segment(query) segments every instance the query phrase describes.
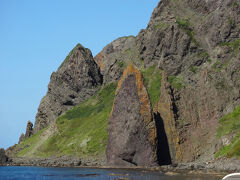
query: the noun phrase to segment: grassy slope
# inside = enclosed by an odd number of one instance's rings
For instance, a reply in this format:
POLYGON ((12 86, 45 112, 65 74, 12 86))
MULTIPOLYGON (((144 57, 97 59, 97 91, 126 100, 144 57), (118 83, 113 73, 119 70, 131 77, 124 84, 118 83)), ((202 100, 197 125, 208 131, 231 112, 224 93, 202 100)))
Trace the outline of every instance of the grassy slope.
POLYGON ((31 157, 34 153, 36 148, 34 147, 37 147, 39 143, 42 138, 41 137, 43 133, 46 129, 42 129, 42 130, 32 136, 24 141, 20 144, 17 145, 17 149, 23 149, 19 152, 18 152, 17 156, 22 157, 22 156, 26 156, 31 157))
POLYGON ((222 118, 220 121, 220 125, 218 129, 218 138, 222 137, 222 136, 234 133, 236 135, 232 140, 230 144, 226 146, 224 146, 216 153, 216 157, 224 156, 231 157, 236 157, 240 158, 240 106, 239 106, 231 113, 230 113, 222 118))
POLYGON ((57 119, 57 125, 58 131, 49 138, 44 141, 39 148, 35 148, 41 139, 41 135, 45 130, 42 131, 31 137, 22 143, 21 142, 22 147, 28 144, 29 146, 18 153, 18 156, 24 156, 28 154, 32 149, 36 149, 35 150, 34 154, 38 156, 44 157, 55 156, 67 155, 76 156, 96 156, 104 152, 106 147, 107 139, 107 126, 108 120, 112 107, 114 97, 114 93, 116 88, 116 83, 111 83, 98 92, 98 93, 86 101, 63 114, 62 116, 57 119))

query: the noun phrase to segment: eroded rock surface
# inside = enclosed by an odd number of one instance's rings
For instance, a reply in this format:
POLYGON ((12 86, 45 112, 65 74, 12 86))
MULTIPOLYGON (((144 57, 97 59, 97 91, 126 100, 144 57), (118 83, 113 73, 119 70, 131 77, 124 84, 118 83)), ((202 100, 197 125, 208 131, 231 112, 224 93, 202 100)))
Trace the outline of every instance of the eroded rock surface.
POLYGON ((146 88, 144 87, 141 72, 131 64, 124 70, 122 77, 119 82, 110 119, 109 118, 108 131, 107 158, 108 165, 131 166, 135 165, 142 166, 150 166, 157 165, 156 148, 156 143, 157 139, 156 128, 155 123, 152 116, 152 111, 151 106, 146 88))
POLYGON ((63 113, 67 110, 80 103, 92 96, 98 89, 102 82, 102 76, 100 70, 98 66, 93 59, 91 51, 79 44, 69 53, 69 54, 64 61, 57 71, 52 73, 49 85, 48 86, 48 91, 45 97, 41 100, 36 117, 36 121, 34 127, 34 133, 35 133, 52 123, 63 113))

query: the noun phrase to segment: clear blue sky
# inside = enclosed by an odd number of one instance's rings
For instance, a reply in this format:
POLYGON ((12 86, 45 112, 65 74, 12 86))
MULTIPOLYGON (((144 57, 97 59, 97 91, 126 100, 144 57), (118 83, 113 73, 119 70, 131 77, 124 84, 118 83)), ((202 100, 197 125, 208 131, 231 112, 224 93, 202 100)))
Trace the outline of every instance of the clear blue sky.
POLYGON ((159 0, 59 0, 0 0, 0 98, 0 147, 6 148, 18 142, 19 135, 25 131, 27 120, 34 122, 37 109, 41 99, 46 93, 51 73, 55 71, 73 47, 78 43, 80 43, 91 50, 94 56, 106 45, 118 37, 129 35, 137 35, 140 30, 146 27, 152 12, 159 0))

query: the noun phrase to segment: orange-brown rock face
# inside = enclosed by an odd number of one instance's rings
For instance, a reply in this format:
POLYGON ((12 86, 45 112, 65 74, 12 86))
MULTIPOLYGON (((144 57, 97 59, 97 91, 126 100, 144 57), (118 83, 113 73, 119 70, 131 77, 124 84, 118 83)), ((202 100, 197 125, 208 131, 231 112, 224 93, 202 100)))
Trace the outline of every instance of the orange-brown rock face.
POLYGON ((95 61, 98 65, 101 71, 103 71, 104 67, 103 60, 104 56, 103 53, 100 52, 99 55, 98 53, 94 59, 95 61))
POLYGON ((124 70, 123 75, 118 84, 117 90, 110 119, 109 118, 108 133, 107 160, 109 165, 126 166, 138 165, 141 166, 148 166, 157 165, 156 148, 157 136, 155 123, 153 119, 151 106, 146 88, 144 86, 141 72, 132 65, 134 64, 131 64, 124 70))
POLYGON ((162 127, 162 133, 158 135, 159 137, 158 153, 159 163, 161 164, 165 164, 181 162, 182 160, 182 151, 179 142, 179 136, 176 127, 175 122, 174 105, 172 99, 170 86, 167 80, 165 73, 163 71, 162 75, 161 90, 161 94, 159 102, 155 105, 154 109, 156 124, 157 122, 158 126, 159 131, 162 127), (164 141, 164 136, 166 136, 167 140, 166 144, 161 144, 161 141, 164 141), (169 152, 170 157, 166 158, 169 152))

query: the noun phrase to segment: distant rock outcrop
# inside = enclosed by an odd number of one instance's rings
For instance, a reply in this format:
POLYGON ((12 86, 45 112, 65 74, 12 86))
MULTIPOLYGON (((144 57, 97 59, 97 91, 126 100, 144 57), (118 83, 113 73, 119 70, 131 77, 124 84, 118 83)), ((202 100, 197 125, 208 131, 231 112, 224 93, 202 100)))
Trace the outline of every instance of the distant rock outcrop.
POLYGON ((32 136, 33 134, 33 123, 30 121, 27 122, 26 130, 25 135, 23 132, 19 138, 18 144, 22 142, 26 139, 32 136))
POLYGON ((0 165, 3 164, 5 164, 6 163, 8 159, 5 153, 5 151, 2 147, 0 150, 0 165))
POLYGON ((98 88, 102 83, 102 76, 100 70, 98 66, 93 59, 92 52, 88 49, 83 47, 82 45, 78 44, 69 54, 59 68, 58 68, 57 72, 53 72, 51 76, 50 82, 48 86, 48 91, 45 97, 41 100, 36 117, 36 120, 34 126, 34 133, 35 133, 47 126, 51 123, 55 121, 62 113, 74 106, 82 102, 92 96, 98 89, 98 88))
POLYGON ((109 118, 108 131, 107 158, 108 165, 131 166, 137 165, 140 166, 150 166, 157 165, 156 147, 157 139, 156 128, 155 123, 152 116, 152 110, 147 91, 143 84, 143 81, 141 72, 131 64, 124 70, 123 75, 118 84, 118 87, 115 94, 116 94, 110 119, 109 118))
POLYGON ((25 134, 25 139, 29 138, 33 133, 33 124, 30 120, 29 122, 28 120, 25 134))

